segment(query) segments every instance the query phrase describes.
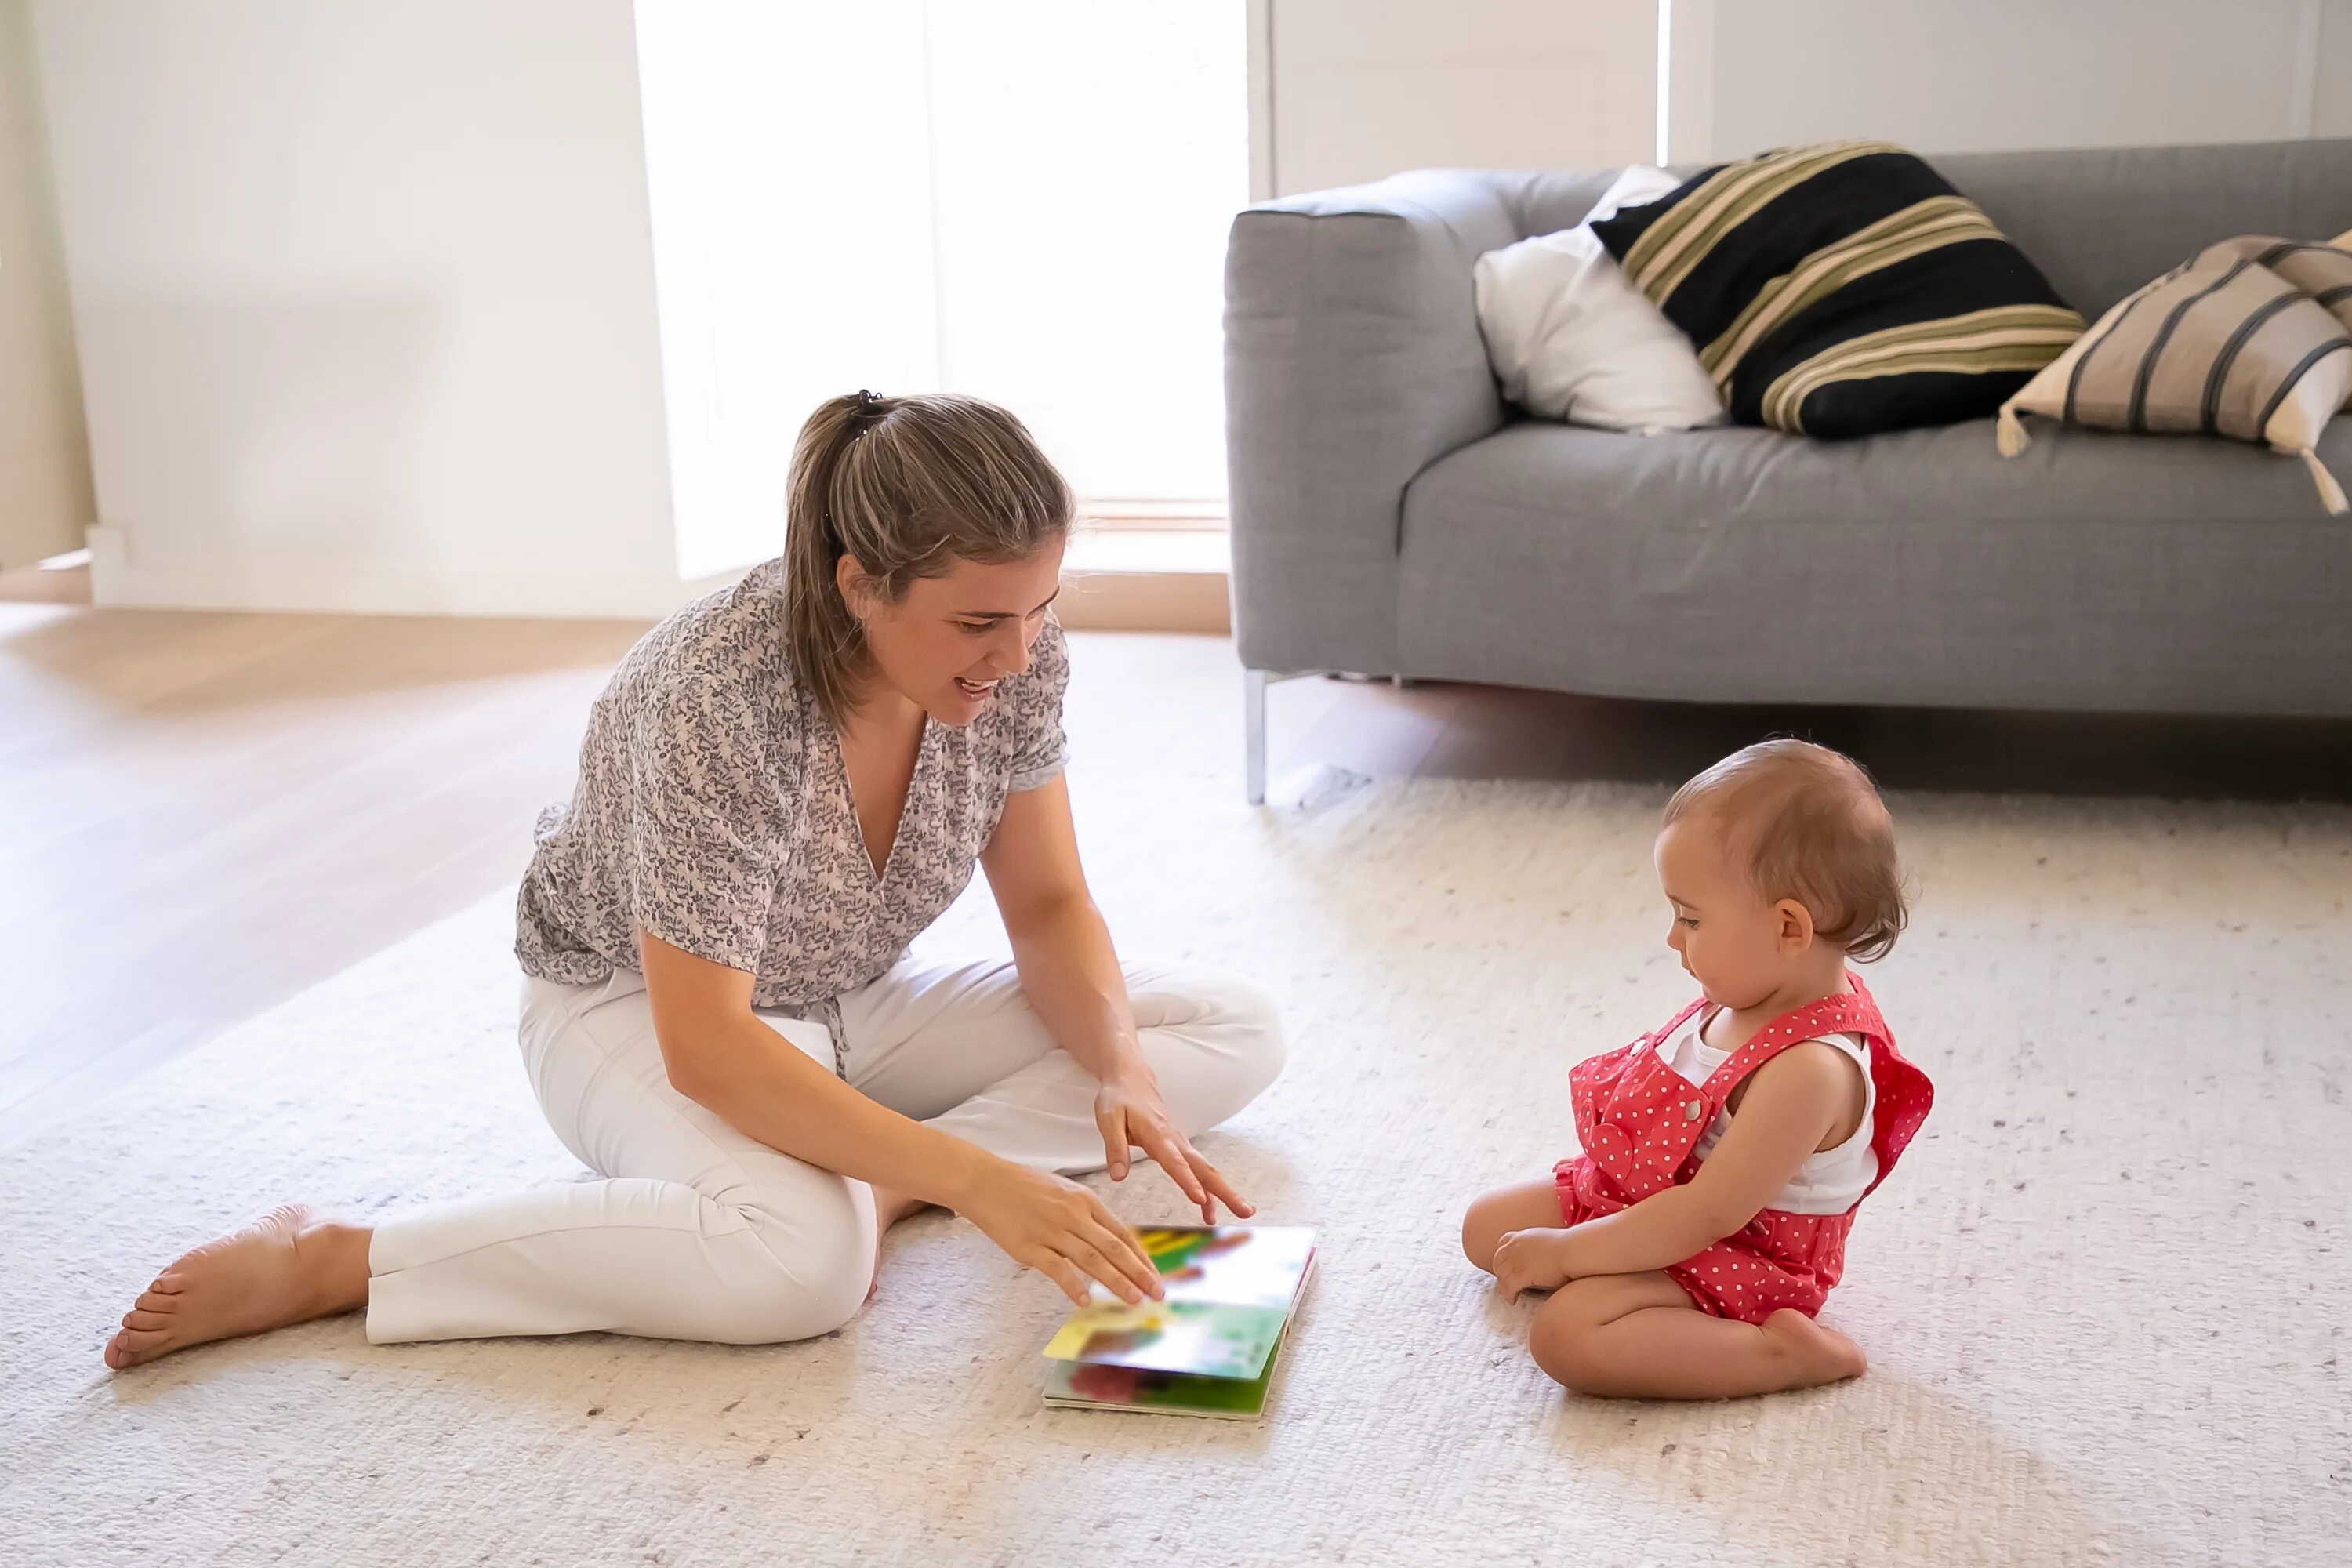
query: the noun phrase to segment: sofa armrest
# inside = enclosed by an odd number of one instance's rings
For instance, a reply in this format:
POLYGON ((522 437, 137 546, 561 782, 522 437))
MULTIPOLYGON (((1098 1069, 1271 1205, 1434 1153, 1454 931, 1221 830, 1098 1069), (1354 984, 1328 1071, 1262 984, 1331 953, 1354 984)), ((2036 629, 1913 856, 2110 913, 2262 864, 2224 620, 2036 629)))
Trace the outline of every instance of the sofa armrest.
POLYGON ((1225 355, 1235 636, 1247 668, 1402 674, 1397 639, 1397 558, 1403 489, 1435 459, 1499 428, 1506 415, 1475 321, 1471 268, 1479 254, 1521 238, 1507 183, 1528 177, 1434 170, 1352 189, 1286 198, 1243 211, 1231 229, 1226 272, 1225 355))

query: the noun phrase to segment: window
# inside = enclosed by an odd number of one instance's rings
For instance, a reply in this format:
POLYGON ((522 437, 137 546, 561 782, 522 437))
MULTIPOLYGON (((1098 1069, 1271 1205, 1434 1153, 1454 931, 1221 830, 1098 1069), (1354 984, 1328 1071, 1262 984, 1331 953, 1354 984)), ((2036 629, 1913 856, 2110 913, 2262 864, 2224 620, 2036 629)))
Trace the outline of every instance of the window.
POLYGON ((1227 228, 1248 194, 1247 23, 1244 0, 1161 5, 1129 0, 875 0, 843 7, 640 1, 635 16, 681 575, 697 579, 774 553, 793 433, 822 397, 860 387, 965 391, 1003 403, 1027 422, 1099 518, 1221 515, 1224 485, 1222 350, 1223 262, 1227 228))
POLYGON ((1131 0, 997 0, 984 6, 936 0, 928 5, 940 385, 1001 401, 1029 423, 1099 514, 1222 511, 1224 489, 1222 331, 1223 253, 1231 218, 1248 200, 1246 25, 1242 3, 1143 5, 1131 0))

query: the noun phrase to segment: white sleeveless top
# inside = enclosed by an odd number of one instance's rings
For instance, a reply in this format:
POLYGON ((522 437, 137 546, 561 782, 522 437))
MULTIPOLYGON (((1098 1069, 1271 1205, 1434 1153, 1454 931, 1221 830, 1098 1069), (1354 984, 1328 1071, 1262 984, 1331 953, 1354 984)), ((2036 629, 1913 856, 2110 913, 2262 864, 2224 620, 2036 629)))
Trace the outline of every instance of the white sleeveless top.
MULTIPOLYGON (((1862 1068, 1865 1089, 1865 1104, 1856 1131, 1843 1142, 1809 1157, 1781 1193, 1765 1206, 1777 1211, 1807 1215, 1843 1215, 1861 1200, 1879 1173, 1873 1135, 1876 1094, 1866 1042, 1858 1034, 1838 1033, 1816 1037, 1853 1058, 1862 1068)), ((1702 1084, 1732 1053, 1706 1046, 1700 1031, 1712 1012, 1702 1012, 1681 1030, 1655 1048, 1666 1066, 1695 1085, 1702 1084)), ((1719 1111, 1693 1148, 1693 1158, 1704 1162, 1731 1123, 1730 1112, 1719 1111)))

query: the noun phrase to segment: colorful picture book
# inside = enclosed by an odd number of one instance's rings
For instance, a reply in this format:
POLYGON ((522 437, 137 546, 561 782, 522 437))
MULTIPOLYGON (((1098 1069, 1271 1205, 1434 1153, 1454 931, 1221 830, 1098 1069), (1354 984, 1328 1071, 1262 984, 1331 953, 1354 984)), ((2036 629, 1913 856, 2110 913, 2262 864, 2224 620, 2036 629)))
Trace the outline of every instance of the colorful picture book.
POLYGON ((1258 1416, 1265 1407, 1286 1332, 1315 1262, 1314 1231, 1305 1227, 1193 1226, 1142 1229, 1141 1243, 1161 1275, 1166 1299, 1129 1307, 1097 1284, 1090 1305, 1077 1310, 1050 1342, 1043 1353, 1054 1363, 1044 1393, 1048 1405, 1235 1417, 1258 1416))

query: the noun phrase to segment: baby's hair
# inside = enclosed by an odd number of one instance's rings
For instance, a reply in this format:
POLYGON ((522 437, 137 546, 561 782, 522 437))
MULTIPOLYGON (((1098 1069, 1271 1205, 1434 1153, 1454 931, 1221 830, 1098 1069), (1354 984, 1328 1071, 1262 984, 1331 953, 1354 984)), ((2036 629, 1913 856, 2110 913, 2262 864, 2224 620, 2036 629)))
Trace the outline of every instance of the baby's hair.
POLYGON ((1833 750, 1794 739, 1774 739, 1749 746, 1715 763, 1683 785, 1668 802, 1662 826, 1693 816, 1707 816, 1723 831, 1727 852, 1743 859, 1754 885, 1768 900, 1794 899, 1810 910, 1817 936, 1861 963, 1875 960, 1889 952, 1907 922, 1908 909, 1889 815, 1870 775, 1859 763, 1833 750))

